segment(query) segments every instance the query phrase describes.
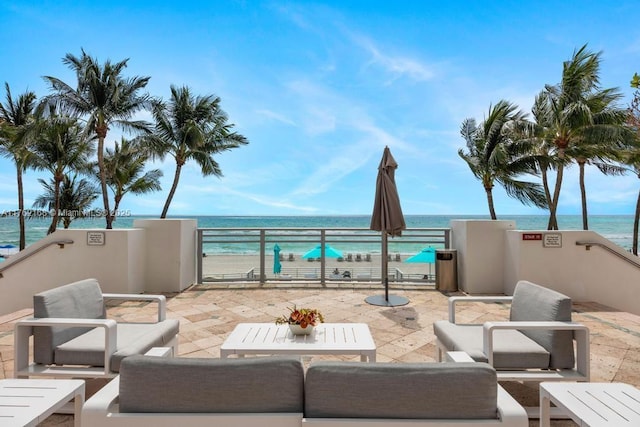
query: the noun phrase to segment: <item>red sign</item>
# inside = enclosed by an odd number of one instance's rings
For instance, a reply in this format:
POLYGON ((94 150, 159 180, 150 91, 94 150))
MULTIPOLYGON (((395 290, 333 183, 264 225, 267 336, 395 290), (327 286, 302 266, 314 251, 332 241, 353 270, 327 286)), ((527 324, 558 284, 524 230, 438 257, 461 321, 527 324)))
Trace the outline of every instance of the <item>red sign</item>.
POLYGON ((527 241, 538 241, 542 240, 542 233, 523 233, 522 236, 522 240, 527 241))

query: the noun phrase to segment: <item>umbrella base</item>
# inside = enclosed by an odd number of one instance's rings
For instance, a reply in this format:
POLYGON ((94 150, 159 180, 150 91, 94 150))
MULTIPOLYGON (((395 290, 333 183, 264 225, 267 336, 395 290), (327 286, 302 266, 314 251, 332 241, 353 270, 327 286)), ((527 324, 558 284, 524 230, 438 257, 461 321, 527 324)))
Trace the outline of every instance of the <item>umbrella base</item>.
POLYGON ((395 295, 389 295, 387 300, 383 295, 376 295, 365 298, 365 302, 372 305, 381 306, 385 306, 390 307, 407 305, 409 302, 408 298, 403 297, 395 295))

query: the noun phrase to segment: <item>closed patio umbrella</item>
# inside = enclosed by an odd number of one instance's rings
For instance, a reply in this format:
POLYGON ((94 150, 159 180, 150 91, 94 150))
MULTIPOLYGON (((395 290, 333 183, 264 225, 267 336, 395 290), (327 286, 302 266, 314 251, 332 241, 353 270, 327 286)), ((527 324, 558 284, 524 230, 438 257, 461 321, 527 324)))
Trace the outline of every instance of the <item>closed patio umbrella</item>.
POLYGON ((367 303, 380 306, 396 306, 409 304, 408 298, 388 294, 388 236, 399 236, 406 227, 395 182, 395 171, 398 166, 388 147, 385 147, 378 171, 374 204, 370 228, 371 230, 380 231, 382 235, 381 262, 382 279, 385 289, 385 296, 371 296, 364 299, 367 303))
POLYGON ((281 263, 279 258, 280 252, 280 248, 278 244, 276 243, 273 248, 274 252, 274 258, 273 273, 276 274, 280 274, 281 272, 281 263))

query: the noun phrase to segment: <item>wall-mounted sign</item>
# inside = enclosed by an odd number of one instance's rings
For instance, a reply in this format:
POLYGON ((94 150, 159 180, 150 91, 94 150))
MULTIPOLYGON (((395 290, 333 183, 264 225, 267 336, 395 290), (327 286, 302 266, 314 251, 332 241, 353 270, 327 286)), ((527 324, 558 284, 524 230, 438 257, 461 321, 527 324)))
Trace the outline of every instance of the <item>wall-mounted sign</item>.
POLYGON ((525 241, 541 241, 542 239, 542 233, 523 233, 522 236, 522 240, 525 241))
POLYGON ((543 243, 543 247, 548 248, 561 248, 562 246, 562 234, 560 233, 546 233, 544 234, 543 243))
POLYGON ((87 234, 87 245, 92 246, 100 246, 105 245, 105 232, 101 231, 88 231, 87 234))

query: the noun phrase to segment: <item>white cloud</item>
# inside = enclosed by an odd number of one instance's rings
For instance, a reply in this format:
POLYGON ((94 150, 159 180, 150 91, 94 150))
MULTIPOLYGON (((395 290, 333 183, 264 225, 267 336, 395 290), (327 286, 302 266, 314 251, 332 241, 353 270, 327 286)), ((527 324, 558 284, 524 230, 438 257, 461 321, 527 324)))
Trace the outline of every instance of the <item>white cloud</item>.
POLYGON ((432 80, 436 75, 435 67, 425 63, 416 58, 383 52, 372 40, 364 36, 351 33, 352 39, 356 45, 364 49, 371 56, 368 65, 377 65, 393 76, 389 83, 402 77, 406 77, 417 82, 422 82, 432 80))
POLYGON ((280 113, 275 112, 267 109, 259 109, 255 111, 257 114, 279 122, 292 126, 296 126, 296 123, 291 119, 285 115, 280 113))

